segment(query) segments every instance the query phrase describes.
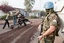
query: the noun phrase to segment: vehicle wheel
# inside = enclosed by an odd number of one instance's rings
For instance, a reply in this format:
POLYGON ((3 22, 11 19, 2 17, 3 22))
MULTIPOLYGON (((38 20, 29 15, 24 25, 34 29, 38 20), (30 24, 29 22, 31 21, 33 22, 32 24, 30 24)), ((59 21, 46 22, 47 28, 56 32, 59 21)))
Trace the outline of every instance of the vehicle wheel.
POLYGON ((13 29, 14 27, 12 24, 10 28, 13 29))

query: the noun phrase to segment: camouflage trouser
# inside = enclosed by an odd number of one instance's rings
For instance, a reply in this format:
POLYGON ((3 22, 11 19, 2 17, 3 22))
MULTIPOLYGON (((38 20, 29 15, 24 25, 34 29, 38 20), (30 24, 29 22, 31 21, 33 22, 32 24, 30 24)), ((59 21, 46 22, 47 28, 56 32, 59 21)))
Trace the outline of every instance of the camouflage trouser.
POLYGON ((44 40, 42 40, 42 43, 54 43, 54 40, 49 40, 44 38, 44 40))

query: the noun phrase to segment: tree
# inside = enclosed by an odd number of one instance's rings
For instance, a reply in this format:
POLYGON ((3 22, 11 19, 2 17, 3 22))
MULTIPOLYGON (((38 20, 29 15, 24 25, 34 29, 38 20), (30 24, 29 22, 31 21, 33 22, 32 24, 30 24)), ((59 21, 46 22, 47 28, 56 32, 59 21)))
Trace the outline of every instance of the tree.
POLYGON ((40 16, 46 16, 46 12, 42 10, 40 14, 42 15, 40 16))
POLYGON ((35 2, 35 0, 25 0, 24 6, 25 4, 26 7, 26 11, 30 12, 33 7, 33 6, 35 2))
POLYGON ((1 4, 0 6, 0 10, 1 10, 5 13, 9 13, 7 12, 14 10, 14 8, 8 5, 8 2, 3 2, 2 6, 1 4))
POLYGON ((10 11, 14 10, 14 8, 8 5, 1 5, 0 7, 0 11, 1 9, 4 13, 8 13, 10 11))

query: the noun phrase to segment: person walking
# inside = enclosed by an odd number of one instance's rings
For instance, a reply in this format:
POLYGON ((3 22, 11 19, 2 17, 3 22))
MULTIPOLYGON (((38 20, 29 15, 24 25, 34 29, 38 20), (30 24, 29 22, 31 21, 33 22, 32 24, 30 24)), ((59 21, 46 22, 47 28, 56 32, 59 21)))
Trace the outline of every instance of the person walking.
POLYGON ((7 23, 9 29, 9 19, 10 13, 7 13, 7 15, 5 19, 5 24, 4 22, 3 30, 6 26, 7 23))

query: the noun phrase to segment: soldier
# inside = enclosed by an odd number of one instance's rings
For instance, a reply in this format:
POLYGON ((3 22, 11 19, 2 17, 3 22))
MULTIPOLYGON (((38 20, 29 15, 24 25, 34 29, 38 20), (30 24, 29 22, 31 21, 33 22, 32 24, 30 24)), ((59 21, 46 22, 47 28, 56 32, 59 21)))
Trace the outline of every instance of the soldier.
MULTIPOLYGON (((55 14, 54 9, 53 11, 54 6, 52 2, 49 2, 45 3, 44 7, 45 7, 47 15, 44 20, 43 26, 43 30, 42 35, 38 37, 39 41, 42 39, 45 39, 43 40, 44 42, 45 43, 54 43, 56 33, 56 29, 59 29, 57 28, 58 24, 58 16, 59 15, 55 14)), ((42 43, 43 43, 43 42, 42 41, 42 43)))

